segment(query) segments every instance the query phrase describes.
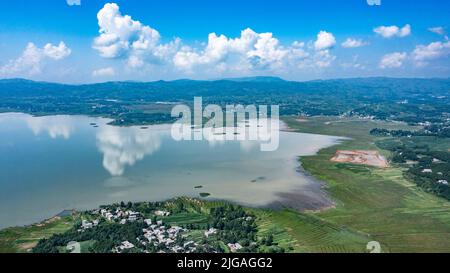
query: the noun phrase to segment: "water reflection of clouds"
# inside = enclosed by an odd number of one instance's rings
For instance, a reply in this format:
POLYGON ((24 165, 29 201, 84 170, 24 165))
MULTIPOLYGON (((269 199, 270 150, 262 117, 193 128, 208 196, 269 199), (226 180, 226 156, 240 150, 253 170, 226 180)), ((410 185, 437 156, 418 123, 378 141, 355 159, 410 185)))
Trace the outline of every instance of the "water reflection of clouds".
POLYGON ((125 128, 109 126, 106 126, 101 128, 96 137, 99 150, 103 153, 103 166, 112 176, 120 176, 124 174, 126 166, 133 166, 137 162, 144 159, 144 157, 152 154, 160 148, 162 135, 169 132, 168 131, 156 130, 145 130, 135 127, 125 128))
POLYGON ((37 117, 33 117, 25 114, 24 119, 27 125, 36 136, 46 132, 52 139, 55 139, 61 137, 65 139, 69 139, 74 130, 73 119, 68 116, 55 116, 37 117))
MULTIPOLYGON (((103 167, 113 176, 123 176, 126 166, 133 166, 139 161, 143 160, 146 156, 150 155, 161 148, 161 140, 164 135, 170 136, 170 126, 152 126, 147 131, 137 127, 130 127, 126 128, 120 127, 106 126, 101 128, 96 137, 98 148, 103 155, 103 167)), ((240 126, 246 131, 255 130, 259 132, 250 132, 258 135, 259 140, 238 140, 243 151, 248 152, 258 146, 261 140, 270 139, 273 132, 264 127, 262 131, 257 125, 247 127, 241 124, 240 126)), ((234 130, 234 128, 217 128, 212 131, 203 128, 204 139, 213 147, 218 144, 221 145, 225 144, 226 140, 221 138, 221 134, 216 133, 221 130, 224 131, 234 130)), ((191 133, 195 130, 203 131, 200 129, 193 129, 186 126, 185 130, 191 133)), ((231 131, 227 134, 233 134, 231 131)))

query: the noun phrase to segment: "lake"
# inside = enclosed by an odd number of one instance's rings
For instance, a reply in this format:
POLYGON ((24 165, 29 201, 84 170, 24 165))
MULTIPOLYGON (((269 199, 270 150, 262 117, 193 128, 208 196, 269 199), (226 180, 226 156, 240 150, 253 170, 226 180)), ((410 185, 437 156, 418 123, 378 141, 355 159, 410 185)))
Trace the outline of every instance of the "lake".
POLYGON ((200 193, 210 193, 206 200, 221 199, 255 207, 290 204, 300 204, 300 208, 311 209, 333 205, 319 183, 299 170, 298 156, 313 155, 320 149, 331 146, 341 140, 337 137, 287 132, 280 132, 280 145, 278 150, 271 152, 261 152, 258 141, 227 141, 223 142, 199 141, 175 141, 171 136, 171 125, 159 125, 144 127, 116 127, 108 125, 109 119, 80 116, 54 116, 36 117, 19 113, 0 114, 0 228, 34 223, 51 217, 66 209, 92 209, 100 205, 123 201, 160 201, 179 196, 200 197, 200 193))

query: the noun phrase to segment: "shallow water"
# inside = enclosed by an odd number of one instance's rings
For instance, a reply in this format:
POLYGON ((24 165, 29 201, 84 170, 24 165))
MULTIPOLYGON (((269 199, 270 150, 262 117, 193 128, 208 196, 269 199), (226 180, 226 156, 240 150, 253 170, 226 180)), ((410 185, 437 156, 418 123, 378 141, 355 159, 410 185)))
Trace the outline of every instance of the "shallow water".
MULTIPOLYGON (((57 116, 35 117, 26 114, 9 113, 0 115, 0 228, 34 223, 53 216, 65 209, 90 209, 105 204, 122 201, 159 201, 178 196, 199 197, 199 193, 211 193, 209 198, 223 199, 253 206, 264 206, 278 201, 281 194, 308 189, 314 181, 304 174, 297 172, 297 156, 315 154, 318 150, 332 145, 339 141, 337 137, 281 132, 279 149, 273 152, 261 152, 259 142, 239 141, 221 142, 195 141, 176 141, 172 139, 169 125, 150 126, 146 129, 139 127, 116 127, 107 125, 108 119, 79 116, 57 116)), ((309 194, 323 195, 323 191, 309 194)))

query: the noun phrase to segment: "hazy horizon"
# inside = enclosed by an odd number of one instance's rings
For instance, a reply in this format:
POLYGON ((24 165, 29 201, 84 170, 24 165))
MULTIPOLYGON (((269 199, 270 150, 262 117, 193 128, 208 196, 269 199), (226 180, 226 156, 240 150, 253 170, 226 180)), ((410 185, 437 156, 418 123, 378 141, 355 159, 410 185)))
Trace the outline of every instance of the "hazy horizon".
POLYGON ((276 79, 285 82, 303 83, 321 81, 332 81, 345 80, 368 79, 393 79, 400 80, 404 79, 417 80, 446 80, 450 79, 450 76, 446 77, 396 77, 382 76, 360 77, 352 77, 330 78, 321 78, 306 80, 289 80, 282 77, 274 76, 249 76, 247 77, 221 78, 200 80, 187 78, 179 78, 171 80, 162 80, 164 79, 147 81, 143 80, 123 80, 113 81, 115 80, 108 81, 86 82, 64 82, 39 80, 35 80, 28 78, 12 77, 14 78, 0 78, 0 81, 27 81, 39 83, 48 83, 52 84, 73 85, 75 86, 80 85, 92 85, 96 84, 117 83, 148 83, 165 82, 190 81, 205 82, 228 81, 232 81, 239 82, 239 80, 249 80, 254 79, 254 81, 267 78, 270 79, 276 79))

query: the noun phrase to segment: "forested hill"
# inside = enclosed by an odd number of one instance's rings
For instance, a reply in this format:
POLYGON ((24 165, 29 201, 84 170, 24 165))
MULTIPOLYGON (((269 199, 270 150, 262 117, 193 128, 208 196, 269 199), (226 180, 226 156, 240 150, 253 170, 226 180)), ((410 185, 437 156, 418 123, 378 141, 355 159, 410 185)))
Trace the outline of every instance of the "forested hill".
POLYGON ((115 117, 123 115, 147 113, 139 105, 148 110, 148 104, 164 102, 192 102, 194 96, 203 96, 204 103, 231 104, 280 104, 282 114, 329 115, 349 115, 372 116, 381 119, 393 119, 411 122, 440 122, 448 116, 450 101, 450 79, 405 79, 383 78, 366 78, 297 82, 287 81, 271 77, 248 78, 207 81, 179 80, 175 81, 139 82, 111 82, 81 85, 73 85, 38 82, 20 79, 0 80, 0 112, 17 111, 38 114, 91 114, 115 117))

